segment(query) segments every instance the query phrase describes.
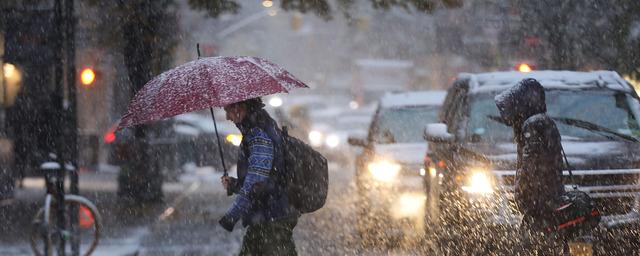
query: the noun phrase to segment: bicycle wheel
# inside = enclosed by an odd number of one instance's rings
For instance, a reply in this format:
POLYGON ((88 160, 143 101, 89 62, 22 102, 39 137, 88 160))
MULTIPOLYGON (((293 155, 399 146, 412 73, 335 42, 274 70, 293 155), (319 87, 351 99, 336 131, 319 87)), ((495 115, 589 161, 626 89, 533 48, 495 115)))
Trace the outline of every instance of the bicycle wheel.
POLYGON ((39 210, 33 220, 33 227, 31 235, 31 246, 35 255, 47 255, 44 251, 45 247, 49 248, 50 253, 58 250, 58 246, 61 238, 65 240, 65 252, 71 254, 71 247, 72 241, 77 240, 80 245, 80 255, 90 255, 95 249, 99 241, 102 227, 101 224, 101 217, 97 209, 93 203, 87 199, 83 197, 75 195, 65 195, 65 220, 69 221, 69 214, 72 209, 76 209, 78 218, 76 222, 76 226, 77 232, 73 233, 68 224, 65 230, 59 230, 55 225, 57 217, 56 206, 57 202, 52 199, 48 207, 44 207, 39 210))

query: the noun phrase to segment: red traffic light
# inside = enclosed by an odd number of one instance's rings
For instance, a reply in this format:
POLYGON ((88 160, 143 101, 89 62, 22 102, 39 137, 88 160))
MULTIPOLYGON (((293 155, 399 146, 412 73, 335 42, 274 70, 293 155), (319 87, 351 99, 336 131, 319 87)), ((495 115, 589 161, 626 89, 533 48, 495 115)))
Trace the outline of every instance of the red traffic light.
POLYGON ((87 87, 91 86, 95 80, 96 75, 94 70, 91 68, 86 68, 84 69, 83 69, 80 75, 80 79, 82 84, 87 87))

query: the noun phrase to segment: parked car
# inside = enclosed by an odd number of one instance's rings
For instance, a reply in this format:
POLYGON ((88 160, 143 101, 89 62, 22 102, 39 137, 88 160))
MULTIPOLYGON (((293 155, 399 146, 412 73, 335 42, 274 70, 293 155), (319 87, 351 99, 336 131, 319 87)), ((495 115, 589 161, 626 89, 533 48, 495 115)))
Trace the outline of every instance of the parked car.
MULTIPOLYGON (((640 177, 640 105, 638 96, 631 86, 616 73, 607 71, 581 72, 557 71, 538 71, 530 73, 506 72, 471 74, 460 74, 449 90, 441 110, 438 123, 428 125, 424 132, 430 148, 425 157, 425 168, 429 174, 425 178, 425 190, 427 194, 426 236, 436 238, 444 250, 466 247, 463 242, 481 243, 483 250, 498 250, 515 240, 512 231, 516 231, 521 217, 515 206, 513 194, 517 156, 512 129, 503 123, 494 101, 494 96, 525 78, 536 78, 545 88, 546 94, 547 114, 553 118, 561 134, 563 147, 570 163, 574 168, 574 180, 568 178, 568 172, 564 170, 564 184, 569 188, 576 185, 591 196, 603 214, 601 226, 594 234, 600 231, 611 232, 628 228, 632 230, 640 220, 638 195, 640 188, 638 181, 640 177)), ((637 236, 624 245, 637 244, 637 236)), ((622 240, 622 237, 613 236, 614 240, 622 240)), ((484 251, 474 253, 489 254, 484 251)))
POLYGON ((380 99, 366 138, 349 138, 349 143, 354 146, 362 147, 362 153, 356 157, 356 175, 358 216, 357 228, 363 239, 369 239, 371 235, 376 236, 383 232, 390 232, 390 237, 401 236, 410 236, 421 232, 410 232, 411 227, 422 229, 423 223, 425 194, 422 188, 422 177, 425 173, 422 169, 423 158, 427 148, 422 137, 422 131, 425 123, 431 120, 437 120, 437 114, 445 96, 445 91, 421 91, 390 94, 386 94, 380 99))
POLYGON ((280 125, 288 127, 289 134, 306 142, 332 162, 345 163, 351 159, 347 153, 347 136, 359 130, 366 130, 374 109, 369 106, 365 106, 354 108, 350 107, 349 97, 339 94, 306 94, 293 94, 283 98, 275 95, 268 100, 270 107, 266 109, 271 112, 280 125), (364 118, 367 124, 361 124, 364 118))
MULTIPOLYGON (((193 113, 187 113, 165 120, 153 123, 153 127, 148 135, 151 153, 155 165, 163 169, 162 172, 168 180, 175 180, 184 171, 185 165, 206 166, 212 166, 217 170, 222 170, 222 163, 218 149, 218 142, 215 136, 214 126, 210 116, 193 113)), ((133 138, 133 129, 128 128, 115 132, 118 122, 115 122, 105 134, 102 141, 109 146, 108 164, 119 166, 124 164, 129 154, 128 148, 133 138)), ((228 169, 237 162, 237 149, 242 138, 241 134, 234 125, 224 121, 218 121, 217 125, 226 165, 228 169)), ((215 120, 223 120, 220 116, 215 120)))
POLYGON ((324 155, 328 160, 342 164, 346 164, 354 159, 349 151, 350 149, 347 144, 349 135, 365 134, 370 123, 376 106, 366 108, 350 109, 346 103, 339 106, 333 106, 320 111, 312 111, 310 115, 311 125, 308 134, 308 138, 309 144, 324 155))

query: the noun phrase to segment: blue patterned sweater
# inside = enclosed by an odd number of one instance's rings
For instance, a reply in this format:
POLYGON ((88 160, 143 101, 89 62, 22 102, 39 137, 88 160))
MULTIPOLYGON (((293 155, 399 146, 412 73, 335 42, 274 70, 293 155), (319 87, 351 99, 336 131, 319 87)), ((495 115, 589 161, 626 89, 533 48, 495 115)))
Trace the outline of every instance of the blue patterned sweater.
POLYGON ((235 223, 242 219, 245 226, 266 220, 274 220, 288 218, 297 218, 300 214, 293 206, 288 203, 288 198, 282 187, 277 185, 276 171, 283 170, 281 151, 277 150, 280 143, 276 122, 262 109, 249 115, 238 127, 243 134, 238 162, 238 181, 235 191, 238 195, 231 208, 225 215, 235 223), (261 191, 257 194, 255 190, 261 191), (278 139, 275 142, 272 138, 278 139))
POLYGON ((268 181, 270 172, 272 168, 274 156, 274 149, 272 141, 264 131, 257 127, 250 130, 249 134, 242 139, 248 143, 249 151, 247 171, 244 181, 240 189, 237 197, 231 209, 227 212, 227 216, 231 218, 235 222, 246 216, 252 208, 253 196, 251 192, 254 186, 259 183, 265 184, 268 181))

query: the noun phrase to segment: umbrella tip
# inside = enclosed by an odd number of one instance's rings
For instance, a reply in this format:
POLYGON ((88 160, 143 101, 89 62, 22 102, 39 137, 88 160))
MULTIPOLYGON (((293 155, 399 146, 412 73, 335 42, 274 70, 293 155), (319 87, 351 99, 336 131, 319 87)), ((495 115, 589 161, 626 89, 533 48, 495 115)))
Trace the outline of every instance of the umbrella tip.
POLYGON ((198 58, 198 60, 201 56, 199 45, 199 43, 196 43, 197 52, 198 58))

